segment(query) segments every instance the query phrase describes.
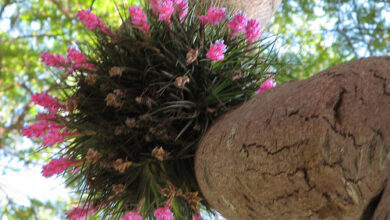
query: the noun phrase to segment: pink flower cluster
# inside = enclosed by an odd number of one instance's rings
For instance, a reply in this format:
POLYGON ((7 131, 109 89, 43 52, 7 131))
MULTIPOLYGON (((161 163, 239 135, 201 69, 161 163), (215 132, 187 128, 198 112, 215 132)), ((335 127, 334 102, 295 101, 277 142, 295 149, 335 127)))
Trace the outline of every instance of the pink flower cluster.
POLYGON ((40 59, 41 57, 41 61, 45 63, 46 65, 54 67, 60 69, 64 68, 65 64, 66 66, 66 62, 65 58, 58 54, 51 54, 46 52, 42 54, 41 53, 40 59))
POLYGON ((87 63, 87 61, 86 56, 76 49, 72 48, 68 48, 67 53, 68 51, 67 58, 68 63, 73 64, 73 67, 76 68, 80 68, 82 65, 87 63))
POLYGON ((251 43, 260 38, 262 34, 260 31, 260 24, 258 20, 254 19, 250 19, 247 23, 247 24, 245 28, 245 35, 247 39, 248 43, 251 43))
POLYGON ((162 0, 158 3, 159 15, 159 20, 161 21, 165 21, 169 24, 170 24, 170 20, 172 15, 174 12, 174 5, 173 1, 169 0, 162 0))
POLYGON ((78 206, 73 208, 72 210, 67 213, 67 220, 83 220, 87 219, 89 215, 94 214, 96 213, 97 209, 91 205, 89 204, 87 204, 83 206, 78 206))
POLYGON ((62 131, 59 129, 49 129, 47 134, 43 139, 43 145, 46 146, 52 146, 58 143, 62 143, 67 138, 72 137, 80 134, 77 132, 67 132, 66 128, 65 127, 62 131))
POLYGON ((68 73, 73 72, 75 68, 76 69, 83 67, 86 69, 96 69, 96 66, 93 64, 87 62, 86 56, 79 51, 79 50, 72 48, 68 48, 67 52, 67 62, 70 66, 70 68, 68 71, 68 73))
POLYGON ((139 211, 142 206, 142 201, 141 203, 137 208, 135 211, 126 213, 121 219, 122 220, 143 220, 143 218, 139 213, 139 211))
POLYGON ((210 45, 210 49, 208 51, 206 55, 206 57, 214 61, 224 60, 224 54, 226 51, 226 45, 225 45, 223 40, 217 40, 215 43, 210 45))
POLYGON ((65 139, 80 134, 76 132, 67 132, 65 126, 56 124, 56 123, 48 121, 39 121, 35 123, 22 129, 21 133, 23 134, 21 135, 31 138, 43 138, 43 145, 46 146, 52 146, 58 143, 62 143, 65 139))
POLYGON ((239 32, 244 30, 247 23, 248 22, 245 14, 241 13, 236 13, 238 14, 235 14, 231 21, 230 21, 227 23, 227 27, 231 30, 231 34, 233 35, 239 32))
POLYGON ((36 120, 39 121, 48 121, 56 119, 56 115, 54 114, 46 114, 38 113, 36 116, 36 120))
POLYGON ((215 26, 219 24, 221 21, 227 17, 226 14, 226 9, 224 8, 216 8, 212 7, 208 9, 207 14, 208 15, 201 15, 199 18, 202 24, 203 25, 210 24, 215 26))
POLYGON ((114 36, 114 34, 108 30, 108 28, 104 25, 104 21, 103 21, 100 19, 93 13, 88 9, 89 10, 81 10, 77 12, 77 15, 80 20, 85 24, 87 29, 92 30, 98 28, 104 33, 111 36, 114 36))
POLYGON ((58 159, 52 159, 48 164, 44 166, 42 171, 42 175, 47 178, 52 176, 55 174, 59 174, 65 171, 68 167, 76 165, 82 162, 80 161, 72 161, 66 158, 62 158, 58 159))
POLYGON ((27 137, 34 138, 41 138, 46 136, 48 130, 55 129, 60 129, 64 127, 61 125, 59 125, 53 122, 43 121, 39 121, 27 127, 25 127, 22 131, 22 135, 27 137))
POLYGON ((71 73, 76 69, 78 69, 82 67, 86 69, 97 69, 95 65, 87 62, 86 56, 79 51, 79 50, 72 48, 68 48, 67 53, 68 51, 67 56, 66 58, 61 56, 62 55, 46 53, 41 54, 41 59, 46 65, 61 69, 66 68, 67 70, 67 74, 71 73))
POLYGON ((262 84, 257 91, 257 94, 260 94, 276 86, 277 85, 276 82, 274 82, 273 78, 270 78, 268 79, 263 83, 262 84))
MULTIPOLYGON (((231 30, 231 34, 233 35, 243 30, 249 44, 253 42, 261 37, 261 31, 259 21, 255 19, 251 19, 248 21, 245 15, 241 12, 234 15, 232 19, 227 23, 227 27, 231 30)), ((219 24, 226 17, 225 8, 209 8, 207 14, 208 15, 202 15, 198 17, 203 25, 211 24, 215 26, 219 24)))
POLYGON ((174 4, 177 9, 179 12, 179 18, 181 22, 184 22, 184 20, 188 12, 188 5, 187 0, 174 0, 174 4))
MULTIPOLYGON (((260 27, 259 22, 255 19, 251 19, 248 21, 244 13, 236 13, 233 17, 226 25, 231 31, 231 35, 228 40, 232 39, 233 36, 241 31, 243 31, 247 39, 247 43, 249 44, 253 42, 261 37, 260 27)), ((226 17, 225 8, 210 8, 207 13, 207 15, 203 15, 199 17, 200 20, 203 25, 211 24, 212 25, 217 25, 226 17)), ((206 57, 214 61, 224 60, 224 54, 226 51, 226 45, 221 41, 216 41, 216 43, 210 45, 210 49, 206 55, 206 57)))
POLYGON ((170 204, 169 202, 166 206, 162 207, 159 208, 155 210, 154 215, 157 219, 158 220, 173 220, 173 214, 170 209, 170 204))
POLYGON ((32 95, 32 97, 31 98, 34 103, 41 106, 45 108, 49 111, 50 114, 55 114, 59 109, 63 107, 64 106, 60 104, 57 98, 54 98, 49 95, 50 94, 44 93, 39 93, 32 95))
MULTIPOLYGON (((161 207, 155 210, 154 212, 154 216, 155 216, 157 220, 173 220, 173 214, 171 210, 170 209, 171 203, 166 203, 168 204, 163 207, 161 207)), ((122 220, 142 220, 143 218, 139 213, 140 206, 135 211, 126 213, 121 219, 122 220)), ((203 220, 202 218, 197 215, 193 216, 192 220, 203 220)))
POLYGON ((68 138, 79 134, 75 132, 68 132, 65 126, 57 124, 48 120, 56 119, 56 114, 59 108, 63 108, 63 105, 59 103, 58 99, 52 97, 46 93, 33 94, 32 98, 33 102, 45 108, 49 111, 49 114, 39 114, 36 116, 37 122, 24 128, 21 132, 23 136, 34 138, 43 138, 43 146, 52 146, 58 143, 63 142, 65 138, 68 138))
POLYGON ((127 214, 120 219, 122 220, 143 220, 143 218, 138 212, 138 210, 137 210, 133 212, 131 212, 125 213, 127 214))
POLYGON ((138 7, 131 6, 128 10, 130 14, 131 20, 133 25, 140 27, 143 32, 147 35, 148 35, 148 32, 150 25, 147 21, 147 17, 145 13, 138 7))
POLYGON ((170 27, 171 26, 170 19, 171 21, 171 17, 175 12, 179 13, 179 18, 181 22, 184 22, 184 19, 188 12, 188 5, 187 0, 150 0, 150 4, 151 8, 156 16, 158 15, 160 21, 166 21, 170 27))

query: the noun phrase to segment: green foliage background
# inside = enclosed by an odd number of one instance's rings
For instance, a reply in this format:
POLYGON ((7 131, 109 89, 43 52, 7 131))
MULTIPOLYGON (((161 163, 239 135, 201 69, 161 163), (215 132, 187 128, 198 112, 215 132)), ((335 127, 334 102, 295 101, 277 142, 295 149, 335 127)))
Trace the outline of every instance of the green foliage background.
POLYGON ((279 75, 278 81, 279 83, 306 78, 320 71, 332 66, 345 62, 364 57, 389 55, 390 49, 390 38, 389 34, 390 26, 390 1, 384 0, 283 0, 278 11, 275 15, 273 22, 270 24, 271 32, 279 35, 280 46, 276 48, 283 48, 279 54, 279 60, 283 67, 277 68, 279 75))
MULTIPOLYGON (((36 109, 32 107, 30 97, 31 93, 46 91, 55 91, 54 80, 46 67, 40 62, 39 55, 46 51, 65 54, 67 46, 74 45, 76 39, 86 39, 88 32, 81 23, 76 21, 75 14, 80 8, 92 8, 94 12, 108 24, 117 26, 121 23, 116 11, 114 1, 96 0, 0 0, 0 26, 10 24, 8 31, 0 31, 0 159, 15 157, 29 165, 47 159, 37 153, 36 149, 19 150, 18 145, 22 142, 19 132, 23 125, 33 118, 36 109)), ((386 0, 283 0, 281 5, 272 22, 267 30, 278 36, 279 64, 272 69, 278 73, 277 81, 279 83, 306 78, 328 67, 362 57, 388 55, 390 48, 390 3, 386 0)), ((14 203, 10 197, 6 205, 0 208, 0 218, 6 217, 10 219, 51 219, 50 215, 57 216, 67 208, 64 203, 49 204, 31 199, 31 207, 23 207, 14 203)), ((129 5, 135 1, 118 0, 117 4, 129 5)), ((0 167, 0 172, 4 172, 6 168, 0 167)))

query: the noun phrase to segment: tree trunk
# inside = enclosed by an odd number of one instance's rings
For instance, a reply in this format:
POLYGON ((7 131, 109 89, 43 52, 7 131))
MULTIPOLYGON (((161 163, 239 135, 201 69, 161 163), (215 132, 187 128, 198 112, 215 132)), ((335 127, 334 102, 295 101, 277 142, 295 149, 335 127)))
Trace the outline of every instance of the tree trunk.
POLYGON ((209 130, 200 143, 195 158, 195 166, 196 176, 202 192, 209 203, 227 219, 373 219, 389 219, 390 186, 387 182, 390 172, 390 57, 380 57, 356 60, 326 70, 306 80, 289 82, 256 96, 246 103, 221 117, 209 130))

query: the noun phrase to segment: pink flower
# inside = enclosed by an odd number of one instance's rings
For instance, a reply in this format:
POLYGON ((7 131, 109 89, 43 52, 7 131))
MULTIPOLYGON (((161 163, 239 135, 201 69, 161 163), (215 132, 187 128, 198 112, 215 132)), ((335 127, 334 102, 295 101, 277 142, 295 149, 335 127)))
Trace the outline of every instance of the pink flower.
POLYGON ((21 134, 22 132, 22 135, 30 138, 34 138, 43 137, 46 133, 48 128, 47 123, 47 122, 40 121, 38 122, 33 124, 22 129, 21 134))
POLYGON ((125 213, 127 214, 120 219, 122 220, 143 220, 143 218, 140 214, 139 216, 138 208, 136 211, 132 212, 125 213))
POLYGON ((77 15, 81 21, 85 24, 87 29, 91 30, 95 29, 99 26, 100 20, 94 13, 91 13, 89 9, 87 10, 81 10, 77 12, 77 15))
POLYGON ((191 220, 202 220, 204 219, 198 216, 193 216, 193 219, 191 220))
POLYGON ((158 3, 159 17, 159 21, 166 21, 170 26, 170 22, 171 16, 174 12, 174 5, 172 0, 163 0, 158 3))
POLYGON ((149 0, 150 6, 150 7, 154 13, 155 16, 157 16, 159 12, 158 5, 158 1, 160 0, 149 0))
POLYGON ((245 35, 249 44, 260 38, 262 34, 260 31, 260 22, 255 19, 250 19, 247 24, 245 28, 245 35))
POLYGON ((81 167, 78 167, 74 169, 72 173, 73 175, 77 173, 77 172, 81 170, 81 167))
POLYGON ((114 34, 108 29, 109 28, 105 26, 103 21, 101 20, 100 19, 99 26, 100 30, 104 33, 110 36, 115 36, 115 34, 114 34))
POLYGON ((64 125, 60 125, 53 122, 47 121, 39 121, 27 127, 26 127, 21 131, 22 135, 27 137, 34 138, 43 138, 43 145, 46 146, 53 146, 53 145, 64 141, 65 138, 68 138, 77 135, 81 134, 77 132, 67 132, 66 129, 64 125))
POLYGON ((49 129, 47 134, 44 136, 43 143, 44 146, 52 146, 56 144, 56 143, 60 143, 64 141, 64 137, 61 133, 61 130, 59 129, 49 129))
POLYGON ((125 216, 122 217, 121 220, 143 220, 143 218, 139 213, 140 208, 142 207, 142 202, 145 200, 143 199, 142 199, 139 205, 135 211, 126 213, 125 216))
POLYGON ((142 31, 147 35, 148 35, 150 25, 151 24, 148 23, 144 24, 141 28, 142 31))
POLYGON ((67 69, 66 75, 71 73, 76 69, 82 67, 89 70, 93 69, 97 69, 97 67, 93 64, 85 62, 87 61, 86 56, 76 49, 72 48, 68 48, 68 51, 67 58, 65 58, 57 54, 55 55, 49 53, 45 53, 41 54, 41 59, 46 65, 55 67, 60 69, 65 68, 67 69))
POLYGON ((64 142, 64 139, 69 136, 68 135, 66 132, 61 133, 61 129, 57 129, 54 128, 50 129, 49 129, 47 133, 43 138, 43 142, 42 142, 44 146, 52 146, 58 143, 64 142))
POLYGON ((59 129, 64 127, 61 125, 59 125, 53 122, 42 121, 38 121, 38 122, 24 128, 21 133, 22 133, 23 136, 26 136, 32 138, 41 138, 46 136, 48 130, 53 129, 59 129))
POLYGON ((231 21, 230 20, 227 24, 227 27, 231 29, 231 31, 232 35, 241 31, 244 30, 247 23, 248 22, 246 17, 245 14, 240 13, 236 13, 238 14, 235 14, 231 21))
POLYGON ((85 220, 90 214, 94 214, 96 212, 96 208, 91 205, 87 204, 83 206, 74 207, 72 210, 67 213, 67 220, 85 220))
POLYGON ((184 20, 188 12, 188 4, 187 0, 173 0, 175 6, 179 12, 179 18, 181 22, 184 22, 184 20))
POLYGON ((68 51, 67 58, 67 62, 70 64, 75 68, 79 68, 84 64, 85 64, 87 60, 86 56, 79 51, 79 50, 72 48, 68 48, 67 53, 68 51))
POLYGON ((132 6, 128 8, 128 10, 130 14, 132 23, 136 26, 143 26, 146 22, 147 24, 147 18, 146 14, 138 7, 132 6))
POLYGON ((68 69, 67 74, 68 74, 74 71, 74 69, 77 69, 83 67, 83 68, 91 70, 92 69, 97 69, 97 68, 94 64, 88 63, 87 64, 87 59, 85 55, 80 51, 76 49, 72 48, 68 48, 67 52, 67 62, 70 66, 68 69))
POLYGON ((57 129, 53 128, 54 129, 49 129, 47 135, 46 134, 43 138, 43 145, 46 146, 52 146, 58 143, 60 143, 64 142, 65 139, 76 135, 77 135, 81 134, 77 132, 67 132, 65 128, 61 133, 61 129, 57 129))
POLYGON ((60 69, 64 68, 65 63, 65 58, 58 54, 51 54, 46 52, 40 55, 41 61, 45 63, 46 65, 54 67, 60 69))
POLYGON ((44 166, 42 171, 42 175, 47 178, 52 176, 55 174, 59 174, 65 171, 68 167, 73 166, 77 164, 81 163, 81 161, 72 161, 66 158, 62 158, 58 159, 52 159, 48 164, 44 166))
POLYGON ((257 89, 257 94, 260 94, 276 86, 276 81, 275 83, 272 77, 268 79, 259 87, 258 91, 257 89))
POLYGON ((36 115, 36 120, 39 121, 44 121, 56 119, 58 117, 54 114, 42 114, 40 113, 36 115))
POLYGON ((31 96, 32 100, 34 103, 39 105, 47 109, 50 113, 51 114, 55 114, 58 110, 60 108, 64 106, 60 104, 57 98, 54 98, 49 95, 50 94, 44 93, 38 93, 31 96))
POLYGON ((223 40, 217 40, 215 43, 210 45, 210 48, 206 55, 206 57, 214 61, 224 60, 224 54, 226 51, 226 45, 225 45, 223 40))
POLYGON ((173 214, 170 209, 170 205, 166 205, 165 207, 161 207, 155 210, 154 215, 157 219, 158 220, 173 220, 173 214))
POLYGON ((186 15, 187 15, 188 11, 188 5, 187 0, 150 0, 150 6, 156 16, 158 15, 160 21, 166 21, 170 27, 171 25, 170 21, 173 13, 175 13, 175 8, 178 10, 176 10, 179 14, 179 18, 181 22, 183 22, 186 15))
POLYGON ((138 7, 131 6, 128 10, 130 14, 131 18, 132 24, 141 28, 142 31, 146 34, 148 34, 149 25, 147 21, 147 17, 145 13, 139 8, 138 7))
POLYGON ((198 18, 201 20, 202 25, 211 24, 215 26, 219 24, 225 17, 226 19, 226 9, 224 8, 216 8, 212 7, 208 9, 207 14, 208 15, 203 15, 198 18))
POLYGON ((104 33, 111 36, 115 36, 114 35, 111 31, 110 33, 109 29, 105 26, 104 21, 103 21, 97 17, 98 16, 93 13, 91 13, 89 9, 87 10, 81 10, 77 12, 77 15, 81 21, 85 24, 87 29, 92 30, 98 28, 104 33))

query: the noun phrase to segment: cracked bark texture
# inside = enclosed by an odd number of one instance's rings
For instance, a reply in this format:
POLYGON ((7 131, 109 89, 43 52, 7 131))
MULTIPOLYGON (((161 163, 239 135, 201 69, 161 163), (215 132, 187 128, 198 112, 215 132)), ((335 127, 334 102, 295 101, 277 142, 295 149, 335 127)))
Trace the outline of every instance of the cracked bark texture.
POLYGON ((238 108, 222 116, 209 130, 201 141, 195 156, 195 166, 196 176, 203 195, 212 206, 229 220, 242 219, 389 219, 390 187, 387 183, 390 171, 390 57, 377 57, 357 60, 327 69, 306 80, 289 82, 256 96, 238 108))

